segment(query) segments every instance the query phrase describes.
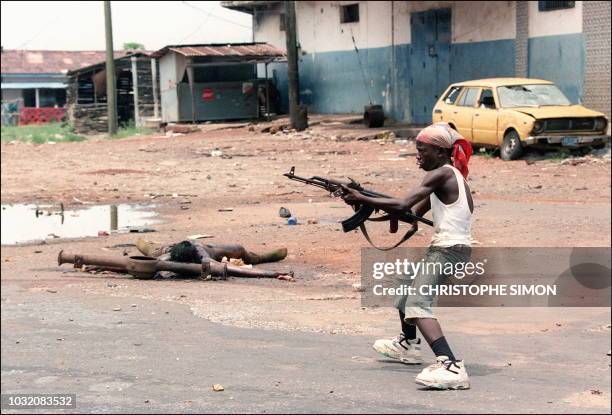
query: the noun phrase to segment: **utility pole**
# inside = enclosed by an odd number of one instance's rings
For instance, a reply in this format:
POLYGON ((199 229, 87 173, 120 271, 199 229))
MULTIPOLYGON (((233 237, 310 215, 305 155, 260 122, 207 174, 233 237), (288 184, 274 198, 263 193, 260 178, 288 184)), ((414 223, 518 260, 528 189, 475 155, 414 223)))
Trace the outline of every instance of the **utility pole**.
POLYGON ((288 88, 289 108, 291 127, 297 129, 299 125, 299 85, 298 72, 297 51, 295 1, 285 1, 286 36, 286 40, 288 75, 288 88))
POLYGON ((110 1, 104 1, 105 28, 106 42, 106 69, 107 103, 108 125, 108 131, 109 135, 114 135, 117 131, 117 117, 116 94, 115 68, 114 61, 114 53, 112 33, 112 22, 110 1))

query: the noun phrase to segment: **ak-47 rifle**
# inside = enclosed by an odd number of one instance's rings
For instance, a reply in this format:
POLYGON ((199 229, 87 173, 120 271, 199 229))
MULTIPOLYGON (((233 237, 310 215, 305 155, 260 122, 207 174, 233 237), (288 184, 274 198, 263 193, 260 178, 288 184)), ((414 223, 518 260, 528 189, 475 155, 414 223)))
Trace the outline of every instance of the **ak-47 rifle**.
MULTIPOLYGON (((433 227, 433 222, 425 218, 413 214, 411 211, 398 213, 387 213, 381 216, 375 217, 370 217, 379 210, 369 204, 356 204, 352 206, 355 211, 355 214, 341 222, 343 230, 346 233, 359 227, 366 239, 372 246, 380 250, 386 251, 395 248, 410 238, 416 232, 416 228, 407 231, 400 241, 391 247, 387 248, 378 248, 372 242, 367 231, 365 224, 366 221, 380 222, 385 221, 390 221, 390 232, 395 233, 398 229, 398 222, 413 223, 417 221, 433 227)), ((336 197, 342 196, 345 192, 343 186, 356 190, 365 196, 375 198, 392 198, 390 196, 363 188, 360 184, 353 179, 349 177, 350 182, 345 182, 318 176, 314 176, 310 178, 306 178, 295 175, 295 167, 291 167, 290 172, 283 175, 289 178, 289 179, 324 189, 328 191, 336 197)))

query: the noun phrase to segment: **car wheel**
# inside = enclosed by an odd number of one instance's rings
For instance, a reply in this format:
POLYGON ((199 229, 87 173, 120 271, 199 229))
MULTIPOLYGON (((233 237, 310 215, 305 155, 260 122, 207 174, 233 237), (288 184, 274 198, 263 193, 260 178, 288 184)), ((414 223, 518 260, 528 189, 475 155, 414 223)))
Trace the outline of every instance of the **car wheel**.
POLYGON ((506 132, 500 150, 500 155, 503 160, 515 160, 521 157, 524 151, 524 149, 520 141, 520 138, 517 132, 513 130, 506 132))

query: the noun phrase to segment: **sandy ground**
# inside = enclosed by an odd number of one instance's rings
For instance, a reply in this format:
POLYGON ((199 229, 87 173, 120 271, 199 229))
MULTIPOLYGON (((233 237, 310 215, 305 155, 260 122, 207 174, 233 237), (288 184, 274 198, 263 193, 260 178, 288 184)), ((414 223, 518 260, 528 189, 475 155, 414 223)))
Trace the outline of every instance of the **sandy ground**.
MULTIPOLYGON (((201 132, 169 137, 164 135, 46 145, 2 144, 2 203, 63 203, 68 209, 107 203, 153 203, 163 222, 154 226, 157 232, 142 235, 162 243, 174 242, 193 234, 214 234, 209 243, 240 243, 255 251, 284 246, 290 251, 286 261, 261 267, 295 271, 296 282, 233 279, 223 282, 179 281, 140 281, 121 274, 88 274, 55 264, 60 249, 78 253, 121 255, 123 250, 111 246, 134 242, 134 233, 72 240, 54 239, 43 245, 2 246, 2 374, 14 348, 14 336, 27 335, 29 328, 16 324, 19 314, 13 308, 32 296, 37 304, 50 304, 59 296, 68 303, 114 305, 142 302, 152 308, 183 306, 196 318, 234 328, 266 330, 286 337, 299 332, 322 336, 352 336, 363 345, 363 355, 373 359, 369 343, 380 336, 395 335, 398 330, 395 310, 361 308, 360 294, 351 288, 360 278, 360 248, 367 245, 359 233, 342 234, 336 221, 350 215, 350 209, 324 192, 289 181, 282 176, 293 165, 299 175, 351 176, 369 188, 398 195, 418 183, 423 174, 414 164, 415 144, 385 139, 362 141, 348 139, 372 133, 357 126, 324 120, 305 133, 260 133, 265 125, 245 126, 204 125, 201 132), (283 205, 297 217, 301 225, 289 227, 277 212, 283 205), (223 155, 210 156, 217 148, 223 155), (217 210, 232 207, 231 213, 217 210)), ((610 308, 524 309, 439 309, 448 339, 454 339, 469 364, 483 357, 491 365, 509 366, 537 376, 560 392, 531 405, 493 405, 498 412, 510 407, 520 411, 591 412, 610 411, 610 308), (547 350, 562 345, 559 359, 550 359, 547 350), (563 376, 580 377, 568 383, 563 376), (585 344, 580 353, 574 344, 585 344)), ((472 160, 470 183, 476 208, 473 230, 476 245, 498 247, 533 247, 610 246, 611 161, 593 158, 571 162, 551 158, 507 162, 477 154, 472 160)), ((422 229, 406 246, 425 246, 431 238, 431 230, 422 229)), ((499 388, 490 399, 503 401, 506 376, 502 373, 495 381, 499 388)), ((2 378, 2 390, 19 390, 17 377, 2 378)), ((374 227, 375 239, 385 245, 396 239, 374 227)), ((473 410, 482 411, 493 402, 484 397, 473 410)), ((344 407, 310 406, 319 410, 351 411, 344 407)), ((428 410, 445 411, 453 407, 433 405, 428 410)), ((309 405, 282 408, 309 411, 309 405)), ((407 381, 407 391, 417 387, 407 381)))

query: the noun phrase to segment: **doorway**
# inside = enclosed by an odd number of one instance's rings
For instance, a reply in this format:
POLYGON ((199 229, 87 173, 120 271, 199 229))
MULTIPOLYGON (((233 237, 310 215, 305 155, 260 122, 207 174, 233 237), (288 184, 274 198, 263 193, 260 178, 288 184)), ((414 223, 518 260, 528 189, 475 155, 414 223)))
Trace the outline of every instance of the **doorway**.
POLYGON ((451 33, 451 9, 437 9, 420 12, 411 13, 410 95, 411 119, 413 123, 424 124, 431 123, 433 107, 440 96, 450 83, 450 55, 451 33))

